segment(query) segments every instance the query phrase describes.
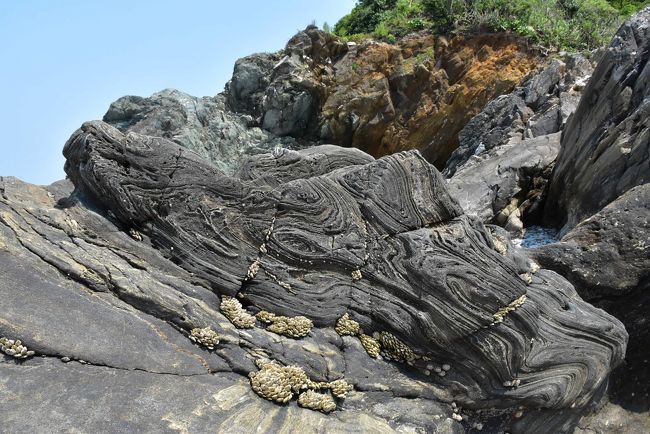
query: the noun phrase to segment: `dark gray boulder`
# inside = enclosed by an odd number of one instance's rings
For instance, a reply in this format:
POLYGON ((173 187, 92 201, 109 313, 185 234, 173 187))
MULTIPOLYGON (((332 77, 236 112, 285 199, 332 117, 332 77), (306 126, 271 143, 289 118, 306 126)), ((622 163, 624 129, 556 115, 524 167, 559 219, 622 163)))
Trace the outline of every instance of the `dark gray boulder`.
MULTIPOLYGON (((67 172, 83 197, 92 198, 111 213, 122 227, 137 230, 164 257, 181 267, 195 283, 220 295, 237 296, 250 310, 263 309, 288 316, 306 315, 314 322, 313 345, 324 345, 335 322, 347 310, 366 332, 390 332, 431 362, 415 361, 411 367, 398 368, 407 378, 422 379, 422 393, 391 380, 386 387, 405 395, 445 401, 444 395, 464 406, 471 421, 486 420, 481 411, 522 405, 530 409, 566 408, 566 412, 524 411, 522 421, 554 427, 556 433, 570 429, 573 417, 586 410, 603 385, 608 372, 622 356, 626 335, 616 320, 582 302, 569 284, 553 272, 540 272, 523 282, 519 266, 496 251, 494 240, 481 224, 464 215, 455 200, 450 197, 439 174, 414 151, 374 161, 360 154, 325 149, 285 160, 281 154, 275 165, 307 163, 311 170, 292 178, 264 177, 262 169, 245 171, 248 181, 224 176, 193 154, 164 139, 133 135, 125 136, 104 123, 88 123, 66 144, 67 172), (447 377, 422 377, 429 363, 451 365, 447 377), (567 377, 562 368, 578 364, 586 368, 567 377), (576 340, 577 333, 594 338, 576 340)), ((321 378, 340 371, 362 391, 376 391, 376 379, 367 384, 364 375, 387 379, 382 369, 396 369, 394 364, 369 360, 355 339, 349 340, 355 363, 333 348, 326 368, 299 351, 276 353, 271 344, 268 354, 309 366, 310 375, 321 378)), ((181 315, 169 317, 180 327, 207 322, 186 307, 181 315)), ((502 416, 491 422, 518 432, 517 426, 502 416)), ((266 345, 263 330, 254 329, 255 346, 266 345)), ((218 314, 209 322, 223 330, 218 314)), ((269 156, 251 164, 268 164, 269 156)))
POLYGON ((620 28, 609 47, 603 54, 584 91, 585 95, 573 116, 566 125, 562 139, 562 148, 559 154, 549 189, 545 213, 547 223, 563 228, 563 234, 634 186, 650 182, 650 101, 648 97, 650 89, 650 8, 645 8, 620 28))
POLYGON ((259 117, 261 112, 260 105, 265 92, 270 82, 270 78, 273 68, 282 57, 280 54, 258 53, 239 59, 235 62, 232 78, 226 85, 225 94, 229 104, 234 111, 253 114, 255 117, 259 117))
POLYGON ((231 107, 236 111, 253 115, 261 127, 275 135, 299 137, 310 136, 317 126, 321 108, 327 93, 328 76, 333 74, 332 63, 347 52, 347 46, 332 35, 319 30, 314 26, 309 26, 291 38, 283 50, 275 54, 255 54, 241 59, 236 62, 231 81, 226 86, 225 94, 231 107))

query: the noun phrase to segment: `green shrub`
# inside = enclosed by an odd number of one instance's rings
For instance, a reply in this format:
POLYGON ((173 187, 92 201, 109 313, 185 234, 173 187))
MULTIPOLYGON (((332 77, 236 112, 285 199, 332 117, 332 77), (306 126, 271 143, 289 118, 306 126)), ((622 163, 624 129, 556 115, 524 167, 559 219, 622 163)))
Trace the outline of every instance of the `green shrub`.
POLYGON ((413 31, 429 29, 437 33, 460 32, 487 32, 512 31, 548 47, 558 49, 592 49, 607 43, 624 18, 650 3, 650 1, 622 0, 360 0, 351 12, 339 21, 334 28, 334 33, 343 36, 363 34, 390 40, 413 31))

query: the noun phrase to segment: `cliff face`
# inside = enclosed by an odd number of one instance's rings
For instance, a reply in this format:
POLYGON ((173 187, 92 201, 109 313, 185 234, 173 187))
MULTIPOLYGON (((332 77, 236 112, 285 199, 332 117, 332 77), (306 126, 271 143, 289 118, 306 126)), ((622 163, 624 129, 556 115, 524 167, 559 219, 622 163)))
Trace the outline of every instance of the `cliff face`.
POLYGON ((276 56, 254 55, 240 60, 235 67, 233 78, 227 90, 228 99, 235 110, 256 116, 260 125, 279 135, 294 135, 344 146, 354 146, 377 157, 405 150, 417 149, 440 169, 458 144, 457 133, 491 98, 511 91, 540 61, 520 40, 504 35, 488 35, 455 38, 449 41, 426 34, 415 34, 391 44, 372 41, 344 44, 311 27, 292 38, 283 52, 276 56))
POLYGON ((650 72, 650 30, 648 24, 650 20, 650 10, 646 8, 622 26, 605 52, 585 90, 588 97, 582 99, 562 138, 561 149, 550 186, 545 215, 548 222, 562 227, 566 232, 634 186, 650 182, 650 72))

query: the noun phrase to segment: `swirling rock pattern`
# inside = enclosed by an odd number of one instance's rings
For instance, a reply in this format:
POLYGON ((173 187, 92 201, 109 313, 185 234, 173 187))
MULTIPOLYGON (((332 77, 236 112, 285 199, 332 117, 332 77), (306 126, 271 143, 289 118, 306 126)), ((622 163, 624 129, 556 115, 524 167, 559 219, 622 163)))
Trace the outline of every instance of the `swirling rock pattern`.
MULTIPOLYGON (((388 385, 393 394, 460 402, 466 410, 499 409, 504 413, 485 422, 522 433, 527 423, 542 432, 568 431, 576 415, 585 410, 602 388, 610 370, 622 360, 627 336, 620 322, 581 301, 569 283, 550 271, 535 273, 529 286, 518 276, 528 271, 498 252, 491 236, 481 223, 466 216, 447 191, 442 176, 415 151, 374 160, 345 152, 309 151, 312 161, 327 160, 285 179, 281 174, 282 158, 278 159, 269 179, 250 162, 245 179, 225 176, 197 155, 165 139, 123 133, 102 122, 90 122, 75 133, 65 146, 66 171, 77 188, 76 196, 90 198, 109 213, 124 230, 135 228, 157 251, 191 276, 191 281, 219 296, 234 296, 252 311, 263 309, 279 315, 308 317, 316 327, 306 339, 322 342, 320 329, 339 339, 333 328, 344 312, 359 323, 364 333, 389 332, 422 357, 408 368, 369 358, 356 338, 344 337, 345 378, 361 391, 377 390, 359 375, 370 370, 374 378, 383 378, 382 370, 389 366, 424 384, 415 387, 388 385), (424 375, 428 363, 450 366, 445 377, 424 375), (524 412, 515 424, 505 416, 518 406, 542 411, 524 412), (260 266, 252 279, 246 274, 254 261, 260 266), (501 323, 494 323, 498 313, 505 312, 501 323), (352 279, 353 271, 360 271, 361 279, 352 279)), ((178 324, 197 322, 209 325, 208 318, 195 316, 202 310, 183 308, 182 314, 165 318, 178 324)), ((338 369, 330 365, 341 351, 336 349, 322 372, 312 362, 298 361, 315 380, 338 369)), ((218 301, 212 297, 208 305, 217 316, 218 301)), ((258 163, 268 165, 271 156, 260 156, 258 163)), ((300 165, 303 156, 284 161, 300 165)), ((349 398, 343 408, 353 408, 355 400, 349 398)), ((287 358, 306 357, 290 354, 287 358)))

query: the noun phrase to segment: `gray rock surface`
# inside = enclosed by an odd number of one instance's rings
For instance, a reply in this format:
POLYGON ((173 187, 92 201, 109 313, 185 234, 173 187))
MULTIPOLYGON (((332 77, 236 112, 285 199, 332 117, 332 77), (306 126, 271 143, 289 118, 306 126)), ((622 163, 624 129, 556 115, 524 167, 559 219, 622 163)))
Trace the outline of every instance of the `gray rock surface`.
MULTIPOLYGON (((165 137, 209 160, 225 173, 230 174, 239 167, 240 161, 249 155, 268 151, 276 147, 298 149, 312 145, 312 143, 301 143, 290 137, 277 137, 268 131, 255 126, 255 121, 251 115, 239 114, 229 110, 225 101, 226 96, 220 95, 213 97, 195 97, 173 89, 166 89, 147 98, 132 96, 125 96, 112 103, 103 120, 125 132, 134 132, 147 135, 165 137)), ((240 80, 231 86, 241 94, 243 102, 253 98, 254 91, 251 87, 256 78, 253 72, 247 70, 239 75, 240 80)))
POLYGON ((546 223, 563 228, 563 234, 634 186, 650 182, 650 62, 650 8, 646 8, 623 25, 619 30, 609 47, 603 54, 584 91, 588 97, 582 99, 572 118, 568 121, 562 140, 562 147, 552 176, 545 213, 546 223))
POLYGON ((301 137, 313 133, 317 123, 320 109, 326 98, 327 76, 333 73, 331 63, 347 51, 347 46, 332 35, 318 30, 315 26, 308 26, 305 30, 297 33, 287 44, 284 50, 273 55, 265 54, 255 54, 241 59, 236 62, 231 81, 227 84, 225 94, 232 108, 239 112, 247 113, 255 117, 262 128, 279 136, 301 137))
MULTIPOLYGON (((539 427, 538 432, 568 432, 600 395, 609 371, 624 357, 626 334, 618 321, 582 301, 568 282, 552 271, 536 271, 510 253, 481 223, 465 215, 448 193, 440 174, 415 151, 375 160, 359 151, 328 146, 249 157, 236 177, 229 177, 191 151, 165 138, 121 132, 104 122, 87 123, 71 137, 64 150, 69 179, 43 189, 9 178, 0 178, 0 298, 12 304, 0 312, 0 334, 20 338, 40 356, 20 363, 6 357, 0 361, 0 399, 5 427, 26 419, 20 430, 93 432, 105 430, 249 432, 253 430, 297 432, 342 431, 462 433, 482 423, 485 431, 531 432, 525 427, 539 427), (253 361, 265 357, 302 367, 313 381, 348 380, 355 388, 330 416, 295 406, 295 402, 280 406, 263 400, 251 390, 245 375, 256 370, 253 361), (237 297, 251 314, 262 308, 277 314, 307 316, 316 325, 305 338, 294 339, 271 333, 259 322, 251 329, 236 329, 218 309, 226 295, 237 297), (347 311, 366 333, 389 332, 418 355, 410 364, 369 357, 355 336, 340 337, 333 329, 337 319, 347 311), (211 326, 222 338, 214 352, 203 349, 186 338, 191 328, 211 326), (34 402, 43 403, 34 415, 34 402)), ((386 356, 397 354, 384 345, 386 356)))
POLYGON ((558 59, 552 60, 548 66, 528 79, 511 93, 494 99, 462 129, 459 135, 459 146, 448 161, 443 174, 449 178, 449 188, 453 196, 457 198, 466 213, 477 216, 484 222, 493 222, 505 227, 515 236, 522 236, 525 221, 535 220, 541 211, 544 190, 560 147, 560 135, 566 121, 573 111, 580 96, 583 83, 592 71, 591 62, 580 55, 569 55, 564 58, 564 62, 558 59))
POLYGON ((621 406, 612 403, 608 403, 593 414, 580 420, 573 434, 619 434, 642 433, 650 432, 650 413, 646 412, 635 413, 627 411, 621 406))
POLYGON ((625 365, 613 372, 609 396, 614 402, 630 410, 647 412, 650 408, 650 349, 647 344, 650 340, 650 324, 648 316, 650 309, 650 184, 645 184, 631 189, 597 213, 579 224, 557 243, 550 244, 528 252, 542 267, 554 270, 568 279, 584 299, 606 310, 624 323, 630 336, 625 365))

